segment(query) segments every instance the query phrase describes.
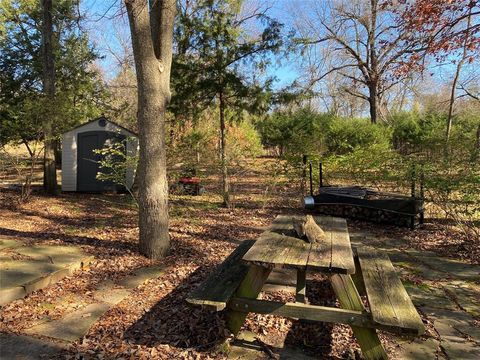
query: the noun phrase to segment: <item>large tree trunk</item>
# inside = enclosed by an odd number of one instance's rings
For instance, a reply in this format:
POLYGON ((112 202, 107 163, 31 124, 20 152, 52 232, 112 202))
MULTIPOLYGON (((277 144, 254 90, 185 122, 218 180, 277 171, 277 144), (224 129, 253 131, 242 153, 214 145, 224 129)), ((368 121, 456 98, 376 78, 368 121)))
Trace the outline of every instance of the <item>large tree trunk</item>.
POLYGON ((168 188, 166 168, 165 129, 165 117, 166 107, 171 97, 170 88, 170 74, 172 55, 173 24, 176 10, 175 0, 160 0, 152 1, 149 15, 149 3, 145 0, 125 0, 130 26, 136 70, 138 93, 138 112, 137 116, 140 147, 138 173, 139 197, 138 195, 139 211, 140 252, 150 258, 157 259, 166 255, 169 249, 170 243, 168 228, 168 188))
POLYGON ((377 123, 378 111, 378 95, 377 88, 376 84, 374 84, 369 86, 369 96, 368 101, 369 99, 369 105, 371 121, 372 125, 377 123))
POLYGON ((219 101, 220 123, 220 141, 221 163, 222 183, 223 201, 223 205, 228 208, 230 208, 229 180, 228 177, 228 167, 226 149, 226 138, 225 115, 225 107, 223 95, 221 91, 219 94, 219 101))
MULTIPOLYGON (((43 91, 50 104, 52 106, 55 98, 55 73, 53 49, 52 43, 53 33, 52 8, 52 0, 42 0, 43 21, 42 32, 42 45, 43 67, 43 91)), ((47 193, 52 195, 56 193, 57 187, 55 155, 55 142, 53 134, 53 115, 51 110, 46 112, 45 118, 43 121, 44 149, 44 167, 43 182, 44 188, 47 193)))

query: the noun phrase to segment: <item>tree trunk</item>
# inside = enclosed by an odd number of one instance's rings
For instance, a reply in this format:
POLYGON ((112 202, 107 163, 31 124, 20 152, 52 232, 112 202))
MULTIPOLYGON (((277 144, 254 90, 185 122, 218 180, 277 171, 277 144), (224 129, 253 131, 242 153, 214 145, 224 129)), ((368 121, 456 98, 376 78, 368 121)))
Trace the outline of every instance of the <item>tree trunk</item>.
POLYGON ((374 84, 369 86, 369 105, 371 121, 372 124, 376 124, 377 122, 378 108, 378 95, 377 88, 376 84, 374 84))
POLYGON ((372 125, 377 123, 379 99, 378 88, 378 82, 379 78, 378 69, 378 62, 376 50, 376 39, 378 0, 370 0, 371 10, 371 20, 369 32, 368 36, 369 52, 369 58, 371 66, 369 73, 369 100, 371 121, 372 125))
MULTIPOLYGON (((467 32, 465 36, 465 40, 463 46, 463 50, 462 57, 458 63, 456 69, 455 74, 452 85, 449 103, 449 107, 447 120, 446 139, 447 144, 450 138, 453 118, 453 114, 455 98, 456 88, 461 71, 463 65, 467 57, 467 48, 469 37, 469 30, 471 26, 471 14, 472 8, 470 8, 467 20, 467 32)), ((448 152, 448 145, 447 150, 448 152)))
POLYGON ((474 154, 474 158, 477 159, 480 154, 480 123, 477 128, 476 136, 475 149, 474 154))
POLYGON ((137 117, 140 149, 139 156, 138 177, 139 194, 138 198, 139 210, 140 252, 149 258, 158 259, 166 255, 169 249, 170 243, 168 228, 168 188, 166 167, 165 130, 165 117, 166 107, 171 97, 170 88, 170 74, 172 55, 173 24, 176 10, 175 0, 154 1, 151 5, 149 15, 149 3, 145 0, 125 0, 129 20, 136 71, 138 92, 138 110, 137 117))
POLYGON ((223 200, 223 204, 225 207, 230 208, 229 179, 228 178, 228 169, 226 149, 226 133, 225 128, 225 107, 223 95, 221 91, 219 94, 219 101, 220 123, 220 144, 221 162, 222 184, 223 200))
MULTIPOLYGON (((55 73, 53 49, 52 43, 53 33, 52 8, 52 0, 42 0, 43 21, 42 32, 42 45, 43 67, 43 91, 52 106, 55 98, 55 73)), ((43 183, 46 193, 52 195, 56 194, 57 186, 55 156, 55 142, 53 134, 53 115, 50 109, 43 120, 44 150, 44 164, 43 183)))

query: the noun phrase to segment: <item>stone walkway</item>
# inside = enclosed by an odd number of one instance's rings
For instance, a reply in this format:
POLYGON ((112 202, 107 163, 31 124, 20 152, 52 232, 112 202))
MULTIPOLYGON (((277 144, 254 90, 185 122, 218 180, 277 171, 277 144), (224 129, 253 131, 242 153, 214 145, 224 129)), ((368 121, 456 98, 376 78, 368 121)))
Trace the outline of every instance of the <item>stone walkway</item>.
MULTIPOLYGON (((42 322, 32 327, 25 330, 25 334, 36 336, 42 336, 67 342, 73 342, 82 338, 87 333, 90 328, 104 313, 127 297, 132 290, 149 279, 159 277, 163 272, 163 267, 150 267, 140 269, 134 272, 134 274, 125 278, 117 283, 106 281, 100 284, 93 293, 93 298, 97 301, 90 304, 80 304, 79 308, 68 312, 60 319, 42 322)), ((57 306, 57 303, 52 303, 51 306, 57 306)))
POLYGON ((57 282, 66 276, 72 275, 74 271, 88 266, 94 257, 84 253, 80 248, 72 246, 44 245, 27 246, 23 242, 9 239, 0 239, 0 305, 2 305, 25 296, 32 292, 46 287, 57 282))
MULTIPOLYGON (((86 304, 79 300, 69 305, 63 317, 55 320, 45 319, 40 321, 32 327, 25 330, 23 335, 8 334, 0 333, 0 360, 7 359, 14 359, 33 360, 47 358, 61 351, 71 343, 84 337, 94 323, 111 308, 127 297, 132 290, 149 279, 160 276, 164 270, 160 267, 141 268, 116 283, 109 281, 102 282, 93 293, 94 303, 86 304)), ((93 257, 85 255, 79 248, 64 246, 24 246, 22 242, 11 240, 0 240, 0 274, 1 280, 0 293, 1 305, 54 283, 64 277, 70 275, 76 270, 85 266, 92 261, 93 257)), ((62 306, 65 300, 61 298, 41 305, 51 307, 62 306)))

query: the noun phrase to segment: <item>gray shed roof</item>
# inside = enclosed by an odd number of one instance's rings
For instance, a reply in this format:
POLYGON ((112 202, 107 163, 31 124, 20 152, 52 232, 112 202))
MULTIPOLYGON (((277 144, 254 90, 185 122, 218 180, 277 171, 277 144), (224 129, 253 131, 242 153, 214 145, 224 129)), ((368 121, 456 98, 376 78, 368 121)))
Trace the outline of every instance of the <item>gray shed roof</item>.
POLYGON ((138 134, 115 122, 103 116, 100 116, 100 117, 93 119, 85 123, 83 123, 67 131, 68 132, 69 132, 73 130, 78 129, 91 123, 103 119, 108 122, 119 128, 120 128, 127 132, 133 136, 138 137, 138 134))

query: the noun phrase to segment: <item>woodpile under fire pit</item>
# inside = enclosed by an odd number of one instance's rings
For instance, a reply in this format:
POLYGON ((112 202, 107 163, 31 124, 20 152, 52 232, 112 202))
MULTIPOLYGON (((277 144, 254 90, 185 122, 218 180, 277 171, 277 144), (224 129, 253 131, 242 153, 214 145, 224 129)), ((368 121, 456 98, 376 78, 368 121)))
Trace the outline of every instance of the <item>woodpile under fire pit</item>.
POLYGON ((416 224, 423 222, 423 200, 416 197, 411 197, 393 193, 383 193, 360 187, 332 187, 328 186, 319 188, 319 194, 305 197, 304 202, 305 208, 313 213, 330 215, 390 224, 414 228, 416 224))

